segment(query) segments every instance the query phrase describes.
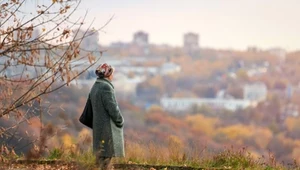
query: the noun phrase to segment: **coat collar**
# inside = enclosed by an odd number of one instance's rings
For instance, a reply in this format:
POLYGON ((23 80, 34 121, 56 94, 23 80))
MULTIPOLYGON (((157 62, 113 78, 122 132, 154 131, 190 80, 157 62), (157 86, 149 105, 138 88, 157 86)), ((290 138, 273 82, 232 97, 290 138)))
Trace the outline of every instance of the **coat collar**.
POLYGON ((96 82, 103 82, 103 81, 108 83, 108 84, 112 86, 113 90, 114 88, 113 84, 107 79, 105 78, 97 78, 96 82))

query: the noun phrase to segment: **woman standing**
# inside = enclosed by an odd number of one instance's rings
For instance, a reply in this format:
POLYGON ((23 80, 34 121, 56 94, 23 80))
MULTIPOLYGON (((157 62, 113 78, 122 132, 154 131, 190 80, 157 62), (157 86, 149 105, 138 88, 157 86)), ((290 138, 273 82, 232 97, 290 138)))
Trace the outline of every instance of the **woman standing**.
POLYGON ((111 169, 111 157, 125 157, 124 146, 123 128, 124 120, 117 103, 115 96, 114 87, 111 82, 113 78, 114 68, 109 65, 105 63, 101 65, 97 68, 95 72, 98 77, 91 90, 89 96, 91 100, 92 109, 93 113, 93 150, 96 157, 97 164, 99 164, 101 170, 111 169))

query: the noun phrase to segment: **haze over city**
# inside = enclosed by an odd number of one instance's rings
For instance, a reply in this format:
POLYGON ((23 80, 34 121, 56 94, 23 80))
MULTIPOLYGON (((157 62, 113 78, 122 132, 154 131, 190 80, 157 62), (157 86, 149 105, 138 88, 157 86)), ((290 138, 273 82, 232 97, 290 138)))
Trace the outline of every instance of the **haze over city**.
POLYGON ((240 1, 234 0, 215 0, 207 1, 201 0, 197 1, 193 0, 181 1, 176 0, 154 1, 145 0, 139 1, 134 0, 130 1, 125 1, 115 0, 109 1, 99 0, 90 0, 88 1, 83 1, 77 14, 76 17, 84 11, 88 10, 88 17, 87 22, 92 21, 95 17, 94 27, 101 27, 113 16, 112 20, 104 29, 99 38, 100 44, 105 45, 118 41, 123 41, 127 42, 132 41, 132 34, 137 31, 142 30, 149 33, 149 42, 155 44, 166 44, 174 46, 182 46, 183 34, 187 32, 194 32, 200 34, 200 46, 205 47, 221 49, 231 49, 244 50, 249 46, 256 46, 262 48, 268 48, 279 47, 284 48, 289 51, 293 51, 297 50, 300 43, 300 31, 300 23, 297 21, 300 15, 297 11, 300 4, 300 1, 294 0, 285 1, 279 0, 267 0, 263 1, 255 0, 244 0, 240 1))

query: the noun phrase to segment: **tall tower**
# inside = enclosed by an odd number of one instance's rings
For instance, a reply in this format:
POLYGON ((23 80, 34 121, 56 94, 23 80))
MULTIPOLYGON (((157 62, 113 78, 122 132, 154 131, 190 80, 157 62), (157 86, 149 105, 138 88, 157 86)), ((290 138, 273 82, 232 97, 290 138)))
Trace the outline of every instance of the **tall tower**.
POLYGON ((184 34, 184 48, 191 49, 199 49, 199 36, 198 34, 189 32, 189 33, 184 34))
POLYGON ((187 53, 188 54, 191 56, 199 55, 199 48, 200 50, 199 43, 199 35, 195 33, 189 32, 185 34, 184 35, 184 49, 187 53))
POLYGON ((139 31, 135 33, 133 39, 133 43, 141 47, 149 46, 148 45, 148 34, 144 32, 140 31, 139 31))

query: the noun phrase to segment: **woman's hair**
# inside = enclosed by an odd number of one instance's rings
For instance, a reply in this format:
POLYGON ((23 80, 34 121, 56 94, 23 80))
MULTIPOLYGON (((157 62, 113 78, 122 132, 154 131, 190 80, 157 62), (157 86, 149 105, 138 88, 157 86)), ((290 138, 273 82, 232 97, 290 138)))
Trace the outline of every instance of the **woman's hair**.
POLYGON ((96 74, 98 78, 104 78, 108 77, 112 75, 114 71, 114 68, 110 65, 107 64, 107 63, 103 63, 105 64, 102 64, 99 66, 98 67, 95 71, 95 75, 96 74))

